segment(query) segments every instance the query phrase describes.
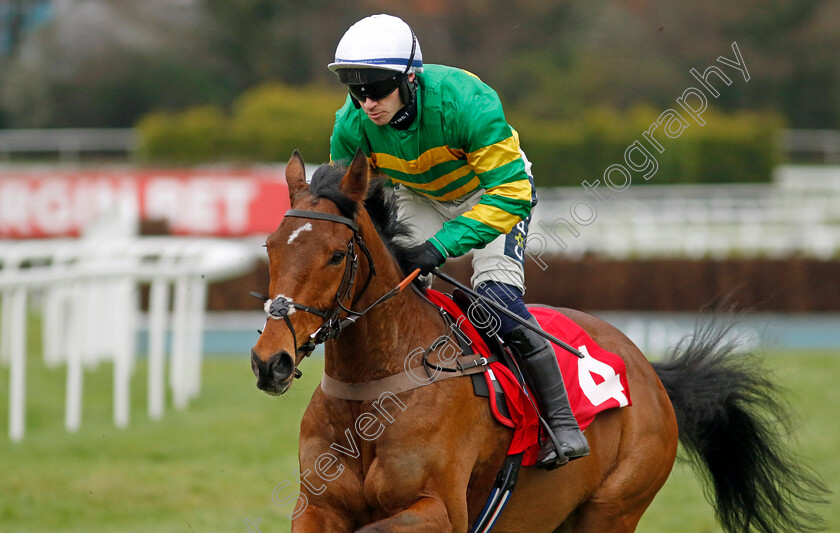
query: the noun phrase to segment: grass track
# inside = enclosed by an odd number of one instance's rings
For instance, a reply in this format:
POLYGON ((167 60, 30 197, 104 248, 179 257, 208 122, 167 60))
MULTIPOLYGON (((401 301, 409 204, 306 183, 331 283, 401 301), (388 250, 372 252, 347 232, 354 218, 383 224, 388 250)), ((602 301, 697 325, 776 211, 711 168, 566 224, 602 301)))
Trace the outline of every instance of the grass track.
MULTIPOLYGON (((296 484, 298 425, 305 406, 319 379, 321 360, 306 361, 303 376, 285 397, 271 398, 256 390, 246 355, 238 358, 216 358, 205 361, 202 395, 183 412, 168 410, 161 421, 151 422, 146 415, 145 364, 139 364, 132 380, 132 420, 128 430, 116 430, 111 423, 111 367, 107 364, 85 374, 85 394, 82 427, 75 435, 63 431, 64 368, 48 369, 34 356, 28 361, 27 408, 27 433, 23 443, 11 444, 7 438, 8 367, 0 367, 0 527, 2 532, 196 532, 249 531, 244 520, 259 520, 262 533, 289 531, 288 510, 271 504, 273 487, 286 480, 296 484)), ((840 494, 840 424, 836 423, 840 410, 840 354, 820 353, 767 355, 767 364, 788 386, 794 411, 802 416, 793 442, 796 449, 814 465, 833 491, 840 494)), ((703 498, 697 478, 688 467, 679 464, 641 523, 640 532, 710 533, 718 531, 710 505, 703 498)), ((823 509, 830 532, 840 533, 840 507, 835 503, 823 509)))

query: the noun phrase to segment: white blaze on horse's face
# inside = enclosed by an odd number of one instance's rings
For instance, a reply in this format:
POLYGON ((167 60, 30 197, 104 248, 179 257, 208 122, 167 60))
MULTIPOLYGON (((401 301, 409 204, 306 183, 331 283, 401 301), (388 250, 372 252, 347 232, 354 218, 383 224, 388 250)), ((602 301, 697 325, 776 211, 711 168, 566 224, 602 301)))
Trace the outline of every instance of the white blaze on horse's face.
POLYGON ((312 231, 312 224, 308 222, 303 225, 292 232, 287 241, 287 244, 292 244, 302 232, 307 231, 312 231))

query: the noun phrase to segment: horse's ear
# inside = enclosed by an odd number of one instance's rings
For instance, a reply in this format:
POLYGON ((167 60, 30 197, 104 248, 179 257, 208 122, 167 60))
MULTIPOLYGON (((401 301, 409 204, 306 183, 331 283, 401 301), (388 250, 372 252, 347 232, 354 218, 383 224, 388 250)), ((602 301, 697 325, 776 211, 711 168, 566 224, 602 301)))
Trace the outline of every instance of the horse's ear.
POLYGON ((347 196, 356 202, 360 202, 364 201, 368 193, 369 175, 369 164, 365 155, 361 149, 358 149, 348 171, 341 181, 340 190, 347 196))
POLYGON ((298 151, 295 150, 286 166, 285 175, 288 187, 291 202, 294 203, 295 199, 301 195, 308 192, 309 188, 306 182, 304 162, 298 151))

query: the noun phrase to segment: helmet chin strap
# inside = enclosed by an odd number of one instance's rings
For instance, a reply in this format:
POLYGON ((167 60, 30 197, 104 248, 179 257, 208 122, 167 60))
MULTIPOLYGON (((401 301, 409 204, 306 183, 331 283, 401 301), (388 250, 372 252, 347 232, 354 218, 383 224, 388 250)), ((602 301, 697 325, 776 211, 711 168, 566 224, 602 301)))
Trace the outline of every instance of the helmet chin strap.
POLYGON ((405 69, 403 75, 407 76, 411 67, 412 67, 415 55, 417 42, 416 37, 412 29, 411 31, 412 46, 409 58, 405 69))
POLYGON ((394 116, 389 123, 393 127, 400 130, 405 130, 412 124, 417 115, 417 107, 416 92, 418 85, 417 78, 412 82, 408 81, 409 71, 413 65, 416 49, 416 37, 412 29, 412 47, 408 61, 398 88, 403 106, 394 116))
POLYGON ((410 95, 409 100, 394 116, 389 123, 393 128, 400 130, 404 130, 411 126, 417 115, 417 96, 416 92, 418 83, 415 78, 415 81, 410 83, 406 80, 405 81, 410 87, 408 91, 410 95))

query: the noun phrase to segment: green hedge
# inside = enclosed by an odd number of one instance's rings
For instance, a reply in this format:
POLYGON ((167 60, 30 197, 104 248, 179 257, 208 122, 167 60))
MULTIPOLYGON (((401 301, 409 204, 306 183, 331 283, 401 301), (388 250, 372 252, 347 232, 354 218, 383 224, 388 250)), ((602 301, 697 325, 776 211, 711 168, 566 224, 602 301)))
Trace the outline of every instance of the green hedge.
POLYGON ((138 125, 140 140, 139 156, 145 160, 189 163, 215 160, 222 154, 227 152, 229 143, 226 133, 228 129, 228 120, 221 110, 213 107, 202 107, 192 109, 176 114, 161 112, 154 113, 144 118, 138 125))
MULTIPOLYGON (((637 172, 631 172, 633 184, 760 182, 769 181, 773 169, 780 159, 776 138, 782 122, 773 114, 749 112, 725 114, 709 109, 702 115, 706 125, 701 126, 679 109, 689 124, 677 139, 667 138, 661 125, 653 134, 665 150, 659 154, 643 136, 662 113, 650 107, 637 107, 623 113, 602 109, 582 110, 578 121, 542 121, 511 110, 507 117, 520 134, 522 146, 534 166, 535 175, 542 186, 578 185, 584 180, 602 179, 605 170, 613 164, 624 164, 624 151, 637 140, 654 156, 660 167, 648 181, 637 172)), ((294 87, 272 84, 258 87, 242 95, 229 114, 212 107, 197 108, 178 113, 153 113, 137 124, 142 146, 139 155, 142 160, 156 163, 249 162, 271 162, 286 161, 294 149, 298 149, 307 161, 317 163, 329 160, 329 141, 335 112, 343 103, 346 94, 338 88, 294 87)))
POLYGON ((293 150, 299 149, 305 160, 315 163, 329 161, 329 140, 332 130, 336 112, 343 104, 347 93, 337 90, 331 90, 315 87, 305 87, 295 88, 277 85, 266 85, 254 89, 244 94, 235 104, 232 122, 233 145, 235 153, 249 160, 260 161, 287 161, 293 150))
POLYGON ((603 179, 604 171, 613 164, 627 166, 624 160, 625 150, 638 140, 655 158, 659 166, 655 174, 645 181, 641 173, 631 171, 633 184, 644 183, 656 184, 695 183, 768 182, 771 178, 772 170, 781 160, 777 137, 782 121, 775 115, 767 113, 743 112, 728 115, 708 109, 702 116, 705 124, 701 126, 679 110, 689 124, 676 139, 667 138, 660 125, 652 134, 665 150, 660 154, 643 136, 660 115, 650 107, 638 107, 624 113, 604 110, 583 111, 579 120, 572 122, 541 121, 511 113, 508 118, 520 134, 521 145, 534 165, 535 176, 541 185, 577 185, 586 180, 603 179))
POLYGON ((336 111, 343 103, 346 92, 316 87, 292 87, 267 83, 243 94, 235 103, 229 115, 216 108, 196 108, 177 113, 159 112, 144 117, 137 125, 140 141, 138 156, 142 161, 190 164, 208 162, 276 162, 288 160, 293 150, 298 149, 308 162, 321 162, 329 160, 329 140, 336 111))

